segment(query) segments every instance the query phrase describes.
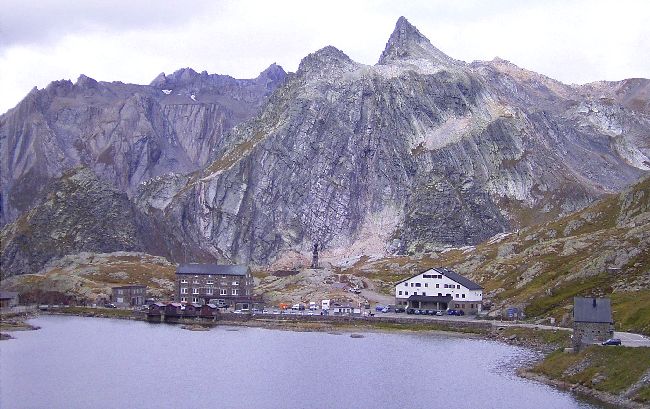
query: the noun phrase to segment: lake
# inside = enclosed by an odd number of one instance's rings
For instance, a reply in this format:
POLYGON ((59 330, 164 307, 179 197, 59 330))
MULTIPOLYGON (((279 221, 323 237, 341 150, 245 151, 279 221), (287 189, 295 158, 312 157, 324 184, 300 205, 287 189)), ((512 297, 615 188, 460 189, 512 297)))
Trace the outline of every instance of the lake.
POLYGON ((573 395, 516 376, 513 369, 534 357, 533 352, 497 342, 439 334, 363 332, 364 338, 351 338, 349 333, 300 332, 238 327, 220 327, 203 332, 186 331, 177 326, 124 320, 59 316, 41 316, 29 322, 42 328, 36 331, 12 332, 16 339, 0 342, 0 408, 169 408, 192 407, 231 408, 422 408, 426 407, 495 408, 596 408, 593 404, 578 400, 573 395))

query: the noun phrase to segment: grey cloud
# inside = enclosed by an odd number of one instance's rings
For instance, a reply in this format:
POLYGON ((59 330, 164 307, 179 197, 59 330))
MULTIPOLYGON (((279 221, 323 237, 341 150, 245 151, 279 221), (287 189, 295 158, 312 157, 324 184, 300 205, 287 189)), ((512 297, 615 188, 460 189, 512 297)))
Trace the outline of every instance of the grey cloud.
POLYGON ((15 45, 47 45, 68 34, 83 31, 106 31, 110 32, 126 30, 174 27, 186 23, 194 17, 202 15, 207 9, 219 3, 207 0, 177 1, 168 0, 148 1, 124 0, 39 0, 35 1, 15 0, 5 0, 0 15, 0 49, 15 45))

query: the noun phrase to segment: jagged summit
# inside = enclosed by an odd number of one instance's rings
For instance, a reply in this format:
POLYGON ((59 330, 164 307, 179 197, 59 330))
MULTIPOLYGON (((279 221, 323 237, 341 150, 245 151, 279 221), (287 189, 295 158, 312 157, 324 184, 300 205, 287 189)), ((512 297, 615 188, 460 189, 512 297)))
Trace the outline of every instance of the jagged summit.
POLYGON ((301 75, 318 73, 322 73, 346 71, 354 68, 357 64, 347 56, 344 52, 333 46, 327 46, 319 50, 304 57, 300 62, 297 74, 301 75))
POLYGON ((286 77, 286 73, 284 69, 279 65, 274 62, 267 68, 261 72, 257 78, 260 79, 264 78, 276 81, 282 80, 286 77))
POLYGON ((414 26, 403 16, 397 20, 395 28, 388 41, 385 48, 380 57, 378 64, 385 65, 406 60, 428 60, 443 65, 453 64, 457 62, 432 45, 430 41, 414 26))

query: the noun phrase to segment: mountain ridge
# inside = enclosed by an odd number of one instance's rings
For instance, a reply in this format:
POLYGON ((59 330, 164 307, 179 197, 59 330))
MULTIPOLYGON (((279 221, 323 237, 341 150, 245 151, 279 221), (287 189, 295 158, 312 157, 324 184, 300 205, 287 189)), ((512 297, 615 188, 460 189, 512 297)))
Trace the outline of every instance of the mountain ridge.
MULTIPOLYGON (((467 64, 442 61, 429 41, 402 17, 390 37, 384 63, 371 66, 352 61, 344 52, 330 45, 303 58, 297 71, 284 77, 274 64, 250 84, 255 94, 229 76, 213 76, 188 69, 157 77, 146 90, 156 95, 129 93, 129 85, 116 86, 114 92, 124 92, 130 105, 123 134, 127 137, 142 128, 151 136, 139 142, 138 158, 126 173, 138 175, 127 189, 142 222, 160 244, 158 253, 177 261, 208 259, 223 262, 245 262, 259 265, 280 262, 289 254, 308 251, 316 241, 329 253, 349 257, 354 251, 380 255, 425 252, 436 248, 477 244, 492 236, 564 215, 586 206, 604 194, 618 192, 647 171, 650 121, 643 104, 645 82, 572 87, 500 60, 467 64), (258 110, 246 118, 237 116, 236 103, 230 113, 231 127, 203 120, 209 101, 245 101, 250 95, 262 98, 248 101, 258 110), (188 154, 188 163, 204 162, 186 171, 151 171, 161 157, 179 160, 157 139, 157 135, 176 135, 175 147, 188 154), (202 90, 224 83, 233 94, 202 94, 202 90), (390 61, 393 51, 405 58, 390 61), (612 96, 602 99, 599 92, 612 96)), ((52 85, 46 102, 63 105, 75 84, 64 82, 52 85)), ((99 173, 111 181, 115 158, 129 156, 104 149, 99 173)), ((76 98, 103 98, 102 84, 80 77, 77 88, 93 90, 76 98)), ((0 118, 0 132, 12 121, 16 129, 31 123, 16 116, 0 118)), ((7 196, 3 179, 3 212, 7 196)))

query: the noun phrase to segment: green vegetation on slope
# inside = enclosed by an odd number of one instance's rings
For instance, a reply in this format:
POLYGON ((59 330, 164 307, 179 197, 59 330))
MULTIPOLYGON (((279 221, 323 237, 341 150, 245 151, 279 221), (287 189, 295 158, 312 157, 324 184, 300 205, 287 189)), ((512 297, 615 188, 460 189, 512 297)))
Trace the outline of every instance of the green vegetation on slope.
MULTIPOLYGON (((551 354, 533 368, 532 371, 552 379, 575 384, 579 384, 594 389, 614 394, 621 394, 640 380, 644 373, 650 370, 650 348, 605 347, 597 346, 591 346, 578 353, 565 353, 559 350, 551 354)), ((648 389, 644 387, 637 392, 633 399, 643 402, 648 402, 648 389)))

